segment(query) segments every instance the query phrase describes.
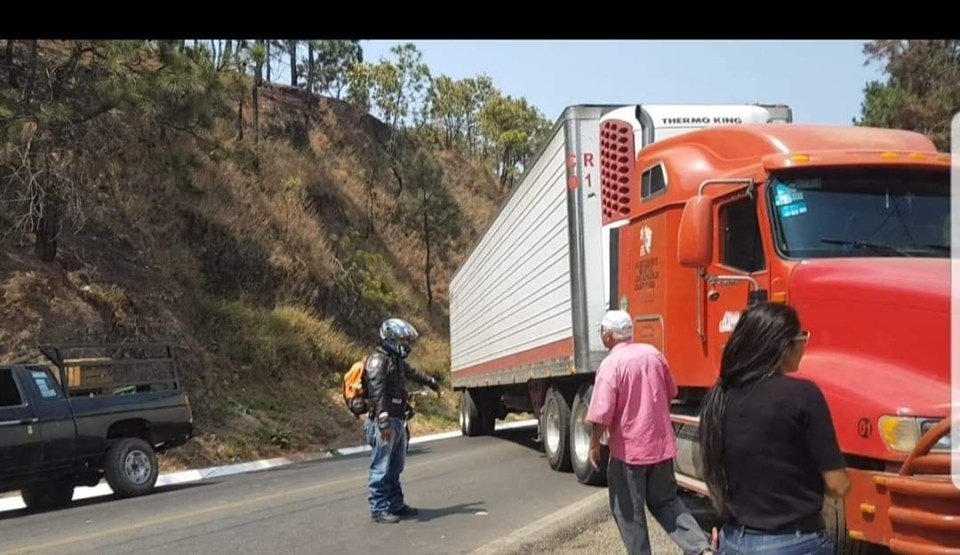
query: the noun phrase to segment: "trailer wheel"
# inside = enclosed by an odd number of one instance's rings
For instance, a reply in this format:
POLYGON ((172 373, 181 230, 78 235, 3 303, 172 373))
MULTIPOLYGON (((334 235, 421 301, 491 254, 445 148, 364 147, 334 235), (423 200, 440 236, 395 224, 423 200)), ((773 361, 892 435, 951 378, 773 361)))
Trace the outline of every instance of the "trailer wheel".
POLYGON ((567 472, 571 471, 570 439, 570 404, 558 389, 551 387, 547 392, 542 413, 543 444, 551 468, 556 471, 567 472))
POLYGON ((156 456, 150 444, 141 438, 129 437, 115 441, 107 452, 104 464, 104 472, 106 480, 115 494, 120 497, 129 497, 145 494, 153 488, 158 478, 158 466, 156 456))
POLYGON ((865 555, 868 551, 868 544, 849 537, 846 525, 843 500, 825 497, 822 513, 825 522, 827 535, 834 542, 836 555, 865 555))
POLYGON ((482 424, 481 412, 475 390, 465 389, 462 393, 460 400, 459 415, 461 434, 468 436, 475 436, 480 435, 484 432, 482 424))
POLYGON ((601 452, 600 469, 595 469, 589 461, 589 445, 592 432, 592 424, 585 419, 592 394, 593 384, 583 384, 575 396, 571 412, 570 439, 571 464, 579 482, 587 485, 606 486, 606 470, 609 453, 607 446, 601 446, 601 452))

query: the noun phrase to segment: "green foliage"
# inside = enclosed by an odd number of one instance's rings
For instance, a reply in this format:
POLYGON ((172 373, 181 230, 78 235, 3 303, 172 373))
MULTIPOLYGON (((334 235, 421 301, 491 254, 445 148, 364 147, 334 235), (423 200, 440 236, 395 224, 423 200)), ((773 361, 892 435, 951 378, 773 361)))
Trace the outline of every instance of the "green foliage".
POLYGON ((866 43, 864 50, 867 60, 865 64, 882 63, 887 78, 886 82, 872 81, 865 88, 860 118, 854 118, 855 125, 905 129, 920 132, 930 136, 940 151, 949 151, 950 126, 953 115, 960 111, 960 40, 879 40, 866 43))
POLYGON ((381 254, 364 249, 358 230, 351 228, 335 241, 339 270, 336 280, 338 294, 337 303, 338 313, 343 314, 345 319, 357 322, 359 328, 375 326, 399 305, 400 299, 398 295, 380 276, 384 275, 385 262, 381 254))
POLYGON ((434 157, 424 150, 418 150, 407 164, 408 170, 409 195, 405 198, 406 227, 412 230, 423 246, 424 254, 423 268, 425 289, 427 293, 428 306, 432 308, 433 302, 433 269, 436 262, 435 257, 445 259, 451 246, 460 236, 463 220, 458 205, 444 182, 442 169, 434 157))

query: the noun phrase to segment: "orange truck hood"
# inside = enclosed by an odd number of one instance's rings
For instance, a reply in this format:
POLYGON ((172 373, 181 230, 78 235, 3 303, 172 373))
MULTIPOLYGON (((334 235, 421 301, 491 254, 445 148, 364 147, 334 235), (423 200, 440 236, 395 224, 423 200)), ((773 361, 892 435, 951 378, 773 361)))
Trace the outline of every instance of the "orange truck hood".
POLYGON ((884 414, 941 418, 950 416, 950 259, 914 258, 858 258, 804 261, 795 267, 790 278, 789 301, 798 311, 804 327, 811 331, 811 338, 797 376, 815 380, 824 392, 833 415, 839 439, 845 451, 885 459, 903 458, 887 449, 876 432, 878 418, 884 414))

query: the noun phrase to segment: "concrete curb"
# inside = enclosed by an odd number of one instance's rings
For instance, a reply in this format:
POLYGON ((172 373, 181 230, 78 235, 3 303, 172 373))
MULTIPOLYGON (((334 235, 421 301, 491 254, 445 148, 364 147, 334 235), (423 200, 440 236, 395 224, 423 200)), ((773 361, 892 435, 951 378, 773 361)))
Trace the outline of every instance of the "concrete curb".
POLYGON ((598 525, 610 517, 608 490, 604 488, 577 502, 513 532, 506 536, 472 551, 469 555, 525 555, 529 553, 541 553, 559 544, 572 539, 584 531, 598 525))
MULTIPOLYGON (((370 451, 370 447, 365 445, 351 447, 319 453, 301 454, 220 466, 174 472, 160 475, 156 483, 157 487, 199 481, 208 479, 258 471, 299 463, 350 456, 370 451)), ((74 501, 82 499, 111 495, 113 490, 102 480, 96 487, 77 487, 73 497, 74 501)), ((410 444, 414 445, 455 438, 461 436, 460 430, 410 438, 410 444)), ((21 496, 18 494, 0 499, 0 512, 25 509, 21 496)), ((495 427, 497 431, 531 426, 537 423, 536 419, 499 424, 495 427)))

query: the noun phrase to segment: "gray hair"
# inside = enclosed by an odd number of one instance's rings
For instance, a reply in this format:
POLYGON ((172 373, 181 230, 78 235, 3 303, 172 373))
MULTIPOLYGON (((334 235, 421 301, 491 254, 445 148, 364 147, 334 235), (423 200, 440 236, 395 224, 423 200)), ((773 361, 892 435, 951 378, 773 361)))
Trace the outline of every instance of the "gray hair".
POLYGON ((601 334, 609 331, 616 340, 620 341, 632 339, 633 335, 633 323, 632 318, 626 311, 620 310, 608 310, 604 316, 600 325, 600 330, 601 334))

